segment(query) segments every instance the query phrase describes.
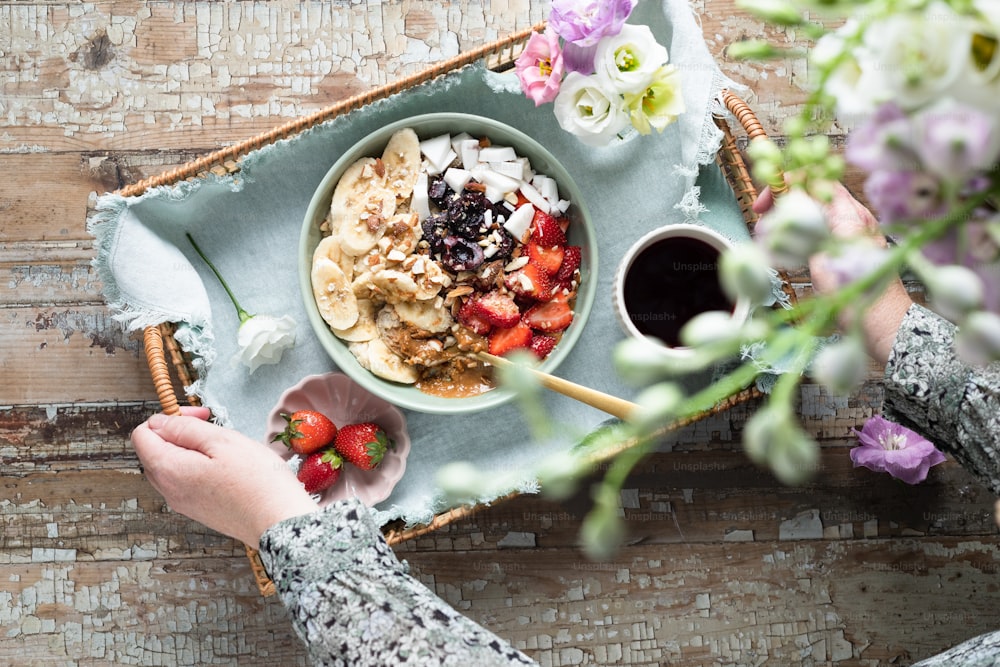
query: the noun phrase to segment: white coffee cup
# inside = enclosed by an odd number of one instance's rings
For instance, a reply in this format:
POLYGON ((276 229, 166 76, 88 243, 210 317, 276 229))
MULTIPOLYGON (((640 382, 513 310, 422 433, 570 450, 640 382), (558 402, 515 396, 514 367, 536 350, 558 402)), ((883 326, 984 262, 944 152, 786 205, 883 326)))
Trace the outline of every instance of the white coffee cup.
POLYGON ((678 333, 683 325, 699 313, 711 310, 728 310, 732 315, 733 321, 741 323, 748 318, 750 303, 742 298, 733 304, 719 285, 718 264, 721 254, 733 246, 733 242, 710 228, 693 223, 677 223, 658 228, 641 237, 624 255, 614 278, 614 308, 622 330, 629 336, 649 341, 656 352, 678 358, 692 355, 692 349, 680 344, 678 333))

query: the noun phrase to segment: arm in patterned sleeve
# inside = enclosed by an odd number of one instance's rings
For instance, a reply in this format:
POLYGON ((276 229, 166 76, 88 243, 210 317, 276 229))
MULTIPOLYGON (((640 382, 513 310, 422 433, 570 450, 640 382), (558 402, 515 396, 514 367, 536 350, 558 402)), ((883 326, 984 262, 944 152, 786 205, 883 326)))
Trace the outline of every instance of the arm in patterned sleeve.
POLYGON ((319 511, 280 522, 263 533, 260 543, 260 556, 285 606, 290 610, 294 627, 307 646, 314 664, 358 667, 389 665, 413 665, 436 667, 447 665, 484 667, 537 664, 522 653, 453 609, 408 574, 407 565, 397 560, 363 503, 353 500, 334 503, 319 511))
POLYGON ((922 433, 940 449, 949 453, 996 494, 1000 495, 1000 362, 983 367, 971 367, 957 358, 953 344, 956 326, 922 306, 912 305, 899 328, 885 371, 885 389, 884 416, 922 433))

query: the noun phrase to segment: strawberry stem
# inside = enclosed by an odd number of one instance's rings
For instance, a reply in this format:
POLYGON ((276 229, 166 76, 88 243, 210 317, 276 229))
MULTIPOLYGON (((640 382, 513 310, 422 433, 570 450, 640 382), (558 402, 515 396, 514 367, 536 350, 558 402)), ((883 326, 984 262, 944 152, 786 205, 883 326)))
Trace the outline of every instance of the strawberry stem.
POLYGON ((253 317, 253 315, 244 310, 238 301, 225 280, 214 265, 203 252, 190 234, 185 232, 187 238, 197 253, 213 272, 216 277, 219 281, 229 297, 237 312, 241 325, 253 317))

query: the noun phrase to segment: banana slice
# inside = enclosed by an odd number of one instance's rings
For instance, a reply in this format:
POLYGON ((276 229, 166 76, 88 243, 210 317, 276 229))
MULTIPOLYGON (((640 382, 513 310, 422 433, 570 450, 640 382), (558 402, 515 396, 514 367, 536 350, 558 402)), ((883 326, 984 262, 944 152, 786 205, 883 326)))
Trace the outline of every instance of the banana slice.
POLYGON ((348 329, 357 322, 359 315, 358 304, 350 282, 339 265, 324 255, 314 259, 311 274, 311 279, 314 297, 321 316, 332 329, 348 329))
POLYGON ((386 181, 389 187, 399 199, 407 199, 412 195, 413 189, 420 171, 421 157, 419 139, 412 128, 405 128, 392 135, 382 155, 382 160, 386 170, 386 181))
POLYGON ((363 255, 375 246, 385 231, 387 220, 396 212, 396 196, 394 191, 387 186, 386 171, 380 159, 366 157, 358 160, 348 167, 337 184, 331 202, 329 221, 332 234, 338 237, 343 251, 354 256, 363 255))
POLYGON ((449 309, 442 307, 435 307, 434 301, 411 301, 409 302, 398 302, 392 306, 400 320, 417 328, 432 333, 442 333, 450 329, 454 322, 449 309))
POLYGON ((359 364, 377 376, 390 381, 406 384, 414 384, 420 376, 415 368, 407 364, 397 355, 391 351, 381 339, 376 338, 370 341, 359 343, 352 343, 348 348, 358 360, 359 364))
POLYGON ((418 285, 411 274, 403 271, 392 269, 383 269, 372 274, 371 282, 381 293, 387 301, 395 302, 414 299, 418 291, 418 285))
POLYGON ((357 299, 362 300, 370 300, 376 297, 372 280, 372 271, 365 271, 356 274, 352 283, 351 288, 357 299))
POLYGON ((353 257, 343 252, 338 236, 328 236, 321 240, 314 252, 313 258, 314 264, 319 257, 325 257, 338 264, 344 273, 347 280, 349 281, 353 280, 354 268, 354 261, 353 257))
POLYGON ((369 341, 379 336, 379 331, 376 325, 375 316, 375 305, 370 299, 358 299, 357 303, 359 315, 357 322, 348 329, 332 329, 333 333, 339 338, 348 342, 362 342, 369 341))

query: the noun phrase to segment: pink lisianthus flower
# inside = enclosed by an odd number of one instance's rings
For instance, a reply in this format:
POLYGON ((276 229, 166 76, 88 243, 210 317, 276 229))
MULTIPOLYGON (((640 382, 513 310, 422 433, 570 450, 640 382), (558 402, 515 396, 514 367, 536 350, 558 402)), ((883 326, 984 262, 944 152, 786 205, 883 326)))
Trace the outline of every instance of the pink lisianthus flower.
POLYGON ((855 467, 865 467, 877 472, 886 472, 892 476, 909 484, 916 484, 925 481, 929 468, 945 461, 945 456, 929 441, 913 431, 880 416, 874 416, 866 421, 860 432, 851 429, 860 441, 860 446, 853 448, 849 453, 855 467))
POLYGON ((547 28, 544 33, 532 33, 524 50, 515 61, 515 69, 523 91, 537 106, 554 100, 559 91, 564 70, 562 52, 559 42, 559 36, 555 31, 547 28))

